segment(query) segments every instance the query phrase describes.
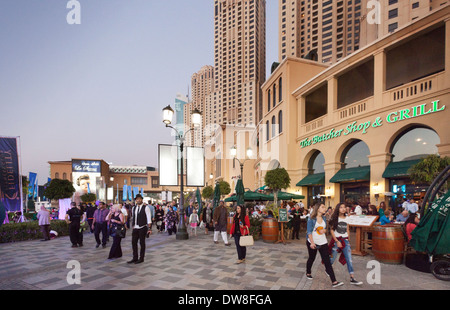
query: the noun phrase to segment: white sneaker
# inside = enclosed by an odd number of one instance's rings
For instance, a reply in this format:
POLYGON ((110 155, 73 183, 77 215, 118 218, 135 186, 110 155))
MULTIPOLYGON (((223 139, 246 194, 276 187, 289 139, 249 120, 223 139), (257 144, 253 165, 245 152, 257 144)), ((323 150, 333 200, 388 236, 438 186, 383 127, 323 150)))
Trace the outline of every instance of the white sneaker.
POLYGON ((338 283, 332 284, 332 287, 335 288, 343 285, 345 283, 341 282, 336 282, 338 283))

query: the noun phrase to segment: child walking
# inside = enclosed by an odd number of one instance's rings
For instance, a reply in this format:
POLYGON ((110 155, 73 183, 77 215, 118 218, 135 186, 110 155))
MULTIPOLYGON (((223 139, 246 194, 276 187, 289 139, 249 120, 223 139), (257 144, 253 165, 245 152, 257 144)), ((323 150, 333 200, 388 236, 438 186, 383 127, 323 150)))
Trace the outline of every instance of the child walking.
POLYGON ((332 254, 330 262, 332 266, 340 251, 341 254, 339 260, 343 264, 347 264, 347 268, 350 275, 350 284, 355 285, 362 285, 362 282, 355 280, 354 275, 354 271, 352 263, 352 259, 350 243, 349 238, 349 230, 348 219, 346 215, 347 211, 346 205, 343 203, 339 203, 335 208, 329 222, 330 226, 330 230, 332 238, 329 245, 329 249, 332 254))
POLYGON ((191 214, 189 218, 189 222, 191 227, 191 232, 194 232, 194 235, 197 236, 197 229, 199 218, 197 213, 197 209, 194 208, 193 213, 191 214))

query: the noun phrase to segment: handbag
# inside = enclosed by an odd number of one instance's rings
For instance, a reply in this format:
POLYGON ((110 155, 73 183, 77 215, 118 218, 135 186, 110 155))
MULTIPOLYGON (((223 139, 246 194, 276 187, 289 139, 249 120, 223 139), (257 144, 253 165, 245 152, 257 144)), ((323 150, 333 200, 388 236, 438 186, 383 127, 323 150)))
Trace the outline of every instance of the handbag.
POLYGON ((126 234, 126 230, 125 225, 112 225, 110 229, 110 236, 114 237, 117 236, 121 238, 125 238, 126 234))
MULTIPOLYGON (((239 240, 239 244, 241 247, 252 246, 254 245, 254 241, 253 236, 248 234, 249 235, 241 236, 239 240)), ((247 230, 248 232, 248 229, 247 230)))

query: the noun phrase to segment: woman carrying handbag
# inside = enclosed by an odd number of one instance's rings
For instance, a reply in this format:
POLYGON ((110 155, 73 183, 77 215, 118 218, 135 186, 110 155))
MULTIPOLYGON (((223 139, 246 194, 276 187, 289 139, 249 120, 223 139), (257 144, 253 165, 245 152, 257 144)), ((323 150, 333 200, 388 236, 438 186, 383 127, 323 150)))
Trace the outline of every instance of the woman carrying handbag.
POLYGON ((250 223, 249 218, 246 214, 241 205, 237 205, 236 212, 233 218, 233 223, 230 232, 230 239, 233 235, 234 237, 237 251, 238 255, 238 259, 236 263, 239 264, 245 262, 246 254, 246 246, 242 246, 240 242, 243 237, 249 234, 250 223), (239 227, 239 229, 236 228, 239 227))
POLYGON ((124 236, 120 232, 123 227, 125 223, 123 214, 121 210, 121 205, 113 205, 109 214, 107 215, 106 220, 110 220, 110 227, 112 233, 113 241, 108 258, 109 259, 119 258, 122 257, 121 241, 124 236))

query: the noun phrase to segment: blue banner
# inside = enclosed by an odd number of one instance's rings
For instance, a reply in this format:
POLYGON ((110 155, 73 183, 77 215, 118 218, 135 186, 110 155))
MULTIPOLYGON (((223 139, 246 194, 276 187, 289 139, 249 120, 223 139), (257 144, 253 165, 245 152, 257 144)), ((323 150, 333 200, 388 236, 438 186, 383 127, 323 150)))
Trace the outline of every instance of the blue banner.
POLYGON ((132 188, 131 186, 127 186, 128 193, 128 197, 131 202, 133 200, 132 193, 132 188))
POLYGON ((124 202, 128 200, 127 189, 127 185, 124 185, 123 188, 123 198, 122 198, 124 202))
POLYGON ((133 198, 135 198, 138 193, 139 195, 139 187, 133 187, 133 194, 134 194, 133 198))
POLYGON ((37 179, 37 174, 32 172, 29 172, 29 177, 28 194, 28 199, 32 199, 34 195, 35 188, 35 184, 37 179))
POLYGON ((22 198, 21 200, 22 193, 20 185, 19 161, 18 157, 17 140, 16 138, 0 138, 0 199, 7 211, 14 212, 22 210, 21 205, 22 198))

